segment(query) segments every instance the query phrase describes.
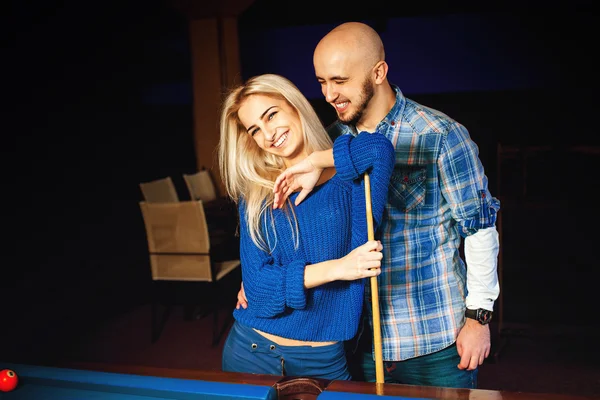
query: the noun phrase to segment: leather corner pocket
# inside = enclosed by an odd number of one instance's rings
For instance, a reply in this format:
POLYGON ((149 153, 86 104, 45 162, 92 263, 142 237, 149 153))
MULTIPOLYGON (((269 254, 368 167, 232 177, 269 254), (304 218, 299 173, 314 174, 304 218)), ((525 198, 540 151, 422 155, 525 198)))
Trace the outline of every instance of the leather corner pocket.
POLYGON ((426 167, 417 165, 396 165, 393 173, 391 179, 390 189, 388 193, 388 201, 398 209, 406 212, 416 208, 424 202, 426 191, 426 167))

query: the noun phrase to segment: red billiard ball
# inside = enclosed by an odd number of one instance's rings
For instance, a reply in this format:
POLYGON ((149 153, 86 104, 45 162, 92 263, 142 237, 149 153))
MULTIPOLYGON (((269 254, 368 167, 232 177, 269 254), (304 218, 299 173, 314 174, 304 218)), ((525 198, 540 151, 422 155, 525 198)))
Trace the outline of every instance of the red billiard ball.
POLYGON ((18 381, 18 377, 16 373, 12 370, 8 369, 3 369, 5 370, 0 371, 0 391, 7 392, 14 390, 16 388, 18 381))

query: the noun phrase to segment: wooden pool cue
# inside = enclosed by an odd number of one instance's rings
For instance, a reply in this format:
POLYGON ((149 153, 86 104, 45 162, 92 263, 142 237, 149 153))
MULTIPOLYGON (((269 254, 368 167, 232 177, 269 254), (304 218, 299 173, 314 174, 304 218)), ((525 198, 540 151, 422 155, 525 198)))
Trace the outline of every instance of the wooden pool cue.
MULTIPOLYGON (((380 316, 378 290, 377 276, 375 276, 370 278, 372 301, 373 327, 375 357, 376 379, 376 383, 384 383, 384 378, 382 354, 380 316)), ((364 176, 366 206, 366 211, 368 234, 368 240, 374 240, 374 231, 372 213, 372 209, 370 183, 370 178, 367 172, 364 176)))

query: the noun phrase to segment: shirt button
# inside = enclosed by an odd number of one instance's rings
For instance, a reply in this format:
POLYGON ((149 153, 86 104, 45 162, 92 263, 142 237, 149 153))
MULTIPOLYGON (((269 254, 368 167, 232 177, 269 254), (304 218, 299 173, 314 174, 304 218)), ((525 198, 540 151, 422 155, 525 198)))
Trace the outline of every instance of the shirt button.
POLYGON ((254 343, 251 345, 252 349, 255 349, 259 346, 255 343, 254 343))
POLYGON ((275 345, 271 344, 273 345, 270 345, 270 350, 274 350, 275 349, 275 345))
POLYGON ((394 126, 395 126, 395 121, 391 121, 391 125, 394 126))

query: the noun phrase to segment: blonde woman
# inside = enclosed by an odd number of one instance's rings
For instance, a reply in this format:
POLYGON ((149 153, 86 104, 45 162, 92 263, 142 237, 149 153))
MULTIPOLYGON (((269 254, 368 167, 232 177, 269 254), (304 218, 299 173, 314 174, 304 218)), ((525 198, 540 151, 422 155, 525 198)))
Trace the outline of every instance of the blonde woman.
POLYGON ((227 338, 223 352, 223 370, 280 375, 307 376, 329 379, 351 379, 346 362, 343 342, 356 334, 361 316, 365 278, 380 274, 382 247, 378 241, 367 241, 367 232, 363 172, 369 172, 371 179, 372 207, 375 229, 381 220, 394 161, 394 150, 389 140, 378 134, 345 135, 332 143, 313 108, 293 83, 281 76, 267 74, 252 78, 229 92, 223 104, 220 130, 219 159, 222 178, 229 195, 238 204, 240 219, 240 251, 243 285, 248 304, 234 310, 235 322, 227 338), (292 193, 284 207, 273 208, 275 178, 287 168, 300 163, 302 168, 320 177, 311 192, 292 193), (333 148, 333 153, 320 151, 333 148), (327 164, 336 168, 323 168, 327 164))

